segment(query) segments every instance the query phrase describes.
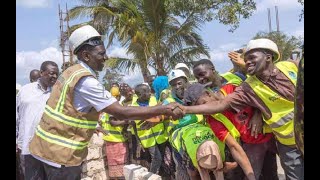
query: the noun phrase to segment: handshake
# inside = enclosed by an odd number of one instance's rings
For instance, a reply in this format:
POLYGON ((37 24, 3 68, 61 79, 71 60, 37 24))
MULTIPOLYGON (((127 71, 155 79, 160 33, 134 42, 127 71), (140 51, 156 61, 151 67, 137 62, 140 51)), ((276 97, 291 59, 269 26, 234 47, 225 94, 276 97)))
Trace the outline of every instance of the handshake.
POLYGON ((179 119, 183 117, 185 115, 184 106, 183 106, 180 104, 176 102, 171 103, 166 105, 165 104, 166 110, 164 113, 165 116, 172 117, 169 119, 179 119))

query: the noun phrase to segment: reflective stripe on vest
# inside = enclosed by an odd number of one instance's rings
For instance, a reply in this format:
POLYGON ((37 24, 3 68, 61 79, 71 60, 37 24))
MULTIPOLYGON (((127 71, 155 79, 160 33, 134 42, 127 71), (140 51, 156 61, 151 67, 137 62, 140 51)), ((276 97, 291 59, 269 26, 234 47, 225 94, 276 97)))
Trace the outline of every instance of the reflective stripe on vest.
POLYGON ((110 123, 109 119, 109 115, 105 113, 103 113, 100 118, 100 119, 102 123, 102 128, 108 133, 107 135, 103 135, 103 139, 106 141, 111 142, 125 142, 126 140, 122 133, 123 129, 123 126, 112 126, 110 123))
POLYGON ((200 124, 194 123, 196 124, 191 124, 180 129, 179 130, 175 136, 174 143, 175 141, 174 148, 176 148, 180 154, 182 150, 183 151, 186 152, 192 161, 193 165, 197 168, 198 168, 197 158, 196 157, 197 151, 200 145, 204 142, 208 140, 212 140, 213 141, 218 145, 220 154, 223 162, 224 160, 225 162, 225 155, 224 151, 225 147, 225 144, 218 139, 210 128, 201 124, 200 124))
POLYGON ((65 83, 62 90, 61 94, 59 98, 59 100, 55 109, 57 111, 61 113, 63 109, 65 102, 67 91, 69 86, 68 86, 78 74, 85 72, 89 72, 85 69, 81 69, 76 71, 75 71, 65 83))
POLYGON ((213 118, 220 122, 227 128, 233 138, 234 137, 239 143, 240 138, 240 134, 239 132, 231 121, 225 116, 221 113, 218 113, 211 115, 213 118))
POLYGON ((49 133, 45 131, 38 125, 36 130, 36 134, 41 138, 48 142, 62 146, 76 150, 81 150, 85 148, 88 144, 88 142, 80 142, 68 139, 61 136, 56 135, 49 133))
POLYGON ((96 129, 97 121, 91 121, 79 119, 74 118, 63 114, 51 108, 51 107, 47 105, 46 104, 44 113, 53 119, 62 123, 65 124, 75 127, 90 129, 96 129))
MULTIPOLYGON (((295 145, 293 117, 294 106, 294 102, 286 99, 282 97, 260 81, 256 76, 252 76, 246 80, 246 81, 251 87, 257 95, 265 104, 269 109, 272 115, 270 119, 263 117, 265 122, 269 125, 276 137, 279 142, 285 145, 295 145)), ((276 62, 275 66, 288 77, 293 84, 296 85, 297 69, 296 65, 291 62, 285 61, 281 61, 277 63, 276 62)))
POLYGON ((226 79, 227 83, 225 84, 233 84, 237 86, 239 86, 243 81, 241 78, 234 74, 230 72, 225 72, 227 73, 221 74, 219 75, 226 79))
MULTIPOLYGON (((137 129, 137 135, 138 137, 141 141, 141 143, 144 148, 148 148, 154 146, 157 142, 157 144, 161 144, 167 141, 168 138, 165 133, 164 124, 161 122, 154 126, 149 129, 143 130, 141 128, 142 124, 138 123, 141 121, 139 120, 135 120, 135 122, 137 129)), ((153 106, 157 105, 157 101, 155 97, 153 96, 151 96, 149 102, 149 106, 153 106)), ((139 106, 139 105, 136 101, 132 103, 132 106, 139 106)))

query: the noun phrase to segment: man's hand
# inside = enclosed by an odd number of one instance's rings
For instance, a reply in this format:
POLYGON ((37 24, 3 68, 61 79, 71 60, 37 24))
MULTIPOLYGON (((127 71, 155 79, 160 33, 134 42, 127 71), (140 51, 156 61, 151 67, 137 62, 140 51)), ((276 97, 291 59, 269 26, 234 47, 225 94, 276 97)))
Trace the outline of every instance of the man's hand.
POLYGON ((171 116, 172 119, 178 119, 182 118, 185 114, 183 110, 181 109, 181 105, 178 103, 175 102, 171 103, 167 105, 166 104, 167 111, 163 113, 167 116, 171 116))
POLYGON ((250 129, 251 127, 251 136, 254 136, 256 138, 258 137, 258 133, 261 133, 262 131, 263 122, 261 113, 259 112, 261 111, 255 110, 253 115, 250 121, 249 122, 248 128, 246 129, 250 129))
POLYGON ((97 127, 95 131, 96 134, 99 134, 99 132, 104 133, 102 134, 107 135, 110 134, 103 129, 104 128, 98 127, 97 127))
POLYGON ((228 56, 231 60, 232 61, 241 67, 245 67, 245 63, 243 58, 241 58, 241 54, 233 51, 231 52, 230 53, 229 51, 228 56))

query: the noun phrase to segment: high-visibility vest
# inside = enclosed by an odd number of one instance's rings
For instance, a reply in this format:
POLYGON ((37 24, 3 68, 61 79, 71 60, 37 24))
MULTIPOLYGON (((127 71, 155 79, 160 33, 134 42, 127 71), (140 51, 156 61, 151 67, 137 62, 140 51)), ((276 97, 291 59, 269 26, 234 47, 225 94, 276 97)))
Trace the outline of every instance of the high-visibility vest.
POLYGON ((225 147, 225 143, 221 142, 215 135, 211 128, 202 124, 194 123, 174 131, 173 138, 173 146, 179 153, 186 152, 192 161, 193 165, 197 168, 198 168, 197 158, 196 157, 197 151, 200 145, 204 142, 208 140, 212 140, 213 141, 218 145, 220 154, 223 162, 224 160, 225 162, 225 153, 224 151, 225 147))
POLYGON ((237 86, 239 86, 243 81, 240 77, 230 72, 227 72, 219 75, 221 76, 227 80, 227 83, 225 84, 233 84, 237 86))
MULTIPOLYGON (((215 119, 223 124, 228 130, 231 136, 235 138, 239 143, 240 139, 240 133, 236 128, 232 122, 224 115, 221 113, 218 113, 210 115, 215 119)), ((208 90, 212 91, 211 89, 208 90)))
MULTIPOLYGON (((161 91, 160 96, 161 98, 162 94, 166 94, 169 96, 166 98, 172 98, 171 89, 163 89, 165 90, 161 91)), ((160 100, 160 97, 158 102, 162 102, 160 100)))
POLYGON ((218 113, 210 115, 215 119, 223 124, 228 130, 231 136, 239 142, 240 140, 240 133, 236 128, 232 122, 225 116, 221 113, 218 113))
POLYGON ((88 152, 87 146, 96 128, 99 116, 99 113, 94 108, 88 113, 79 112, 73 105, 74 89, 79 80, 84 77, 93 76, 90 72, 79 64, 76 64, 65 70, 59 77, 57 81, 52 88, 52 92, 45 107, 45 110, 36 129, 35 135, 31 141, 29 147, 31 154, 38 156, 42 158, 62 165, 71 166, 77 166, 81 164, 86 157, 88 152))
POLYGON ((123 135, 123 126, 112 126, 110 123, 109 119, 109 115, 106 113, 102 113, 100 117, 101 123, 102 123, 102 127, 107 133, 107 135, 103 135, 103 139, 106 141, 111 142, 125 142, 126 140, 126 139, 123 135))
MULTIPOLYGON (((269 109, 271 113, 271 119, 266 119, 263 115, 263 118, 266 123, 272 130, 275 135, 276 139, 281 143, 285 145, 295 145, 294 130, 293 117, 294 119, 294 102, 286 99, 281 96, 276 92, 272 90, 258 79, 256 76, 250 76, 246 81, 254 91, 258 97, 262 100, 269 109)), ((286 75, 295 86, 297 78, 297 71, 298 71, 297 67, 294 63, 287 61, 281 61, 275 64, 275 65, 280 71, 286 75)))
MULTIPOLYGON (((144 148, 148 148, 153 146, 157 144, 161 144, 167 141, 168 138, 165 133, 164 124, 161 122, 154 126, 149 129, 143 130, 141 128, 141 124, 138 123, 142 121, 140 120, 135 120, 135 122, 137 129, 137 135, 140 140, 142 145, 144 148)), ((149 106, 153 106, 157 105, 157 101, 155 97, 153 96, 152 95, 149 101, 149 106)), ((138 106, 140 105, 136 102, 134 102, 132 106, 138 106)))

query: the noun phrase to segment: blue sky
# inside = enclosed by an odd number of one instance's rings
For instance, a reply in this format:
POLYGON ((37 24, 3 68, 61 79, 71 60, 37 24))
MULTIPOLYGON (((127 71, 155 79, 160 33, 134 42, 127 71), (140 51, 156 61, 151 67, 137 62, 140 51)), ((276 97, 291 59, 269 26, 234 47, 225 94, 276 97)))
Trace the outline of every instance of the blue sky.
MULTIPOLYGON (((58 4, 62 6, 64 11, 66 2, 68 2, 68 8, 81 4, 81 0, 16 0, 16 83, 23 85, 29 82, 28 76, 31 69, 38 69, 43 61, 48 60, 52 60, 61 65, 62 61, 61 53, 58 46, 59 32, 59 27, 58 4)), ((268 31, 267 8, 271 8, 272 24, 272 29, 276 30, 275 12, 274 7, 277 4, 279 13, 280 30, 290 35, 299 36, 303 37, 304 31, 304 21, 299 22, 299 17, 302 7, 296 0, 257 0, 257 11, 248 19, 242 19, 239 28, 233 33, 228 32, 229 26, 222 25, 217 22, 213 21, 202 26, 200 33, 205 43, 209 46, 210 50, 211 59, 219 72, 224 72, 230 69, 232 65, 228 59, 227 54, 229 51, 237 49, 248 42, 258 31, 268 31)), ((139 72, 135 72, 125 76, 124 80, 131 85, 135 85, 143 81, 139 72)), ((125 49, 115 45, 107 50, 108 56, 116 56, 127 57, 125 49)), ((84 18, 76 21, 71 21, 70 24, 74 24, 84 20, 84 18)))

